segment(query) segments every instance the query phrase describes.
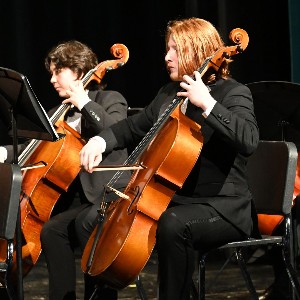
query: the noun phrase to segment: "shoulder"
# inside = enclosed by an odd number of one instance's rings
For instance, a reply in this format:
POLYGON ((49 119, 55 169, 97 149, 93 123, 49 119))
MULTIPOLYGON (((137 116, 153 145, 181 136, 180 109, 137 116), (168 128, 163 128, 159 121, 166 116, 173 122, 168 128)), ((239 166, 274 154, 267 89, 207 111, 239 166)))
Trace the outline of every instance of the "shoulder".
POLYGON ((168 94, 173 93, 176 91, 178 91, 180 87, 179 82, 175 81, 171 81, 173 82, 170 82, 166 84, 161 87, 158 93, 161 94, 159 93, 164 93, 168 94))
POLYGON ((89 91, 89 97, 93 100, 97 102, 109 101, 116 102, 126 102, 125 98, 120 92, 112 90, 107 90, 97 89, 99 90, 95 90, 89 91))
POLYGON ((171 98, 175 97, 177 90, 178 92, 180 87, 179 82, 169 82, 161 87, 158 92, 153 102, 155 103, 158 102, 160 106, 161 104, 161 102, 165 102, 167 99, 171 97, 171 98))
POLYGON ((232 78, 230 78, 225 80, 223 79, 218 80, 215 84, 210 85, 212 95, 217 99, 218 98, 223 98, 228 95, 233 94, 240 95, 251 96, 251 93, 249 88, 245 85, 239 82, 232 78))
POLYGON ((246 87, 245 85, 239 82, 232 78, 227 78, 229 79, 220 79, 216 81, 217 82, 209 86, 213 89, 226 89, 228 90, 237 87, 242 86, 246 87))

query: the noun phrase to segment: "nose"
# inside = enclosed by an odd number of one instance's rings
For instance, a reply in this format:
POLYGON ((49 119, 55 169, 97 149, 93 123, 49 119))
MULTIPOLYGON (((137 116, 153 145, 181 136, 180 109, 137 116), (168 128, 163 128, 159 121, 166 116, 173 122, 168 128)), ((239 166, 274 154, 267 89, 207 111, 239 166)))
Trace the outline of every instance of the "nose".
POLYGON ((165 55, 165 60, 166 62, 171 60, 170 57, 169 50, 165 55))
POLYGON ((50 79, 50 81, 52 84, 56 82, 56 78, 54 74, 53 73, 50 79))

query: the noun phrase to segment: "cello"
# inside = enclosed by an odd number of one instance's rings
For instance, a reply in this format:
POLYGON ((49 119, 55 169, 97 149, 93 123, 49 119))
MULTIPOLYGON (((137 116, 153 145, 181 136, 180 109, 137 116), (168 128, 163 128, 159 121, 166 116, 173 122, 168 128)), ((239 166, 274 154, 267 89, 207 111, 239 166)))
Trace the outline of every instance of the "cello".
MULTIPOLYGON (((155 237, 158 219, 169 204, 173 195, 182 187, 187 177, 194 166, 200 154, 203 143, 203 138, 201 132, 201 126, 183 114, 179 108, 184 98, 176 96, 129 157, 124 164, 139 165, 140 169, 134 171, 128 185, 123 192, 119 192, 120 198, 108 205, 102 202, 100 209, 99 222, 93 231, 84 250, 81 262, 81 267, 84 272, 99 279, 115 289, 122 289, 132 282, 136 278, 147 262, 155 245, 155 237)), ((213 56, 206 59, 199 70, 202 77, 210 67, 218 70, 224 61, 234 55, 241 52, 247 47, 249 39, 247 33, 241 29, 234 29, 230 34, 230 39, 237 45, 223 48, 216 52, 213 56)), ((118 177, 118 171, 106 187, 111 190, 118 177)))
MULTIPOLYGON (((57 132, 62 138, 55 142, 32 140, 18 158, 18 162, 23 171, 22 178, 23 176, 20 199, 20 225, 22 233, 22 259, 23 275, 26 275, 36 263, 41 252, 40 234, 43 224, 49 220, 52 212, 61 194, 67 191, 69 187, 80 171, 79 153, 85 143, 78 132, 65 123, 64 118, 67 111, 71 108, 71 104, 62 104, 53 115, 50 120, 57 132), (41 167, 37 167, 39 163, 41 167)), ((129 57, 129 52, 126 46, 122 44, 114 44, 109 51, 116 59, 102 62, 85 74, 82 80, 83 86, 86 88, 91 81, 95 81, 100 84, 104 76, 108 71, 116 69, 123 66, 127 61, 129 57)), ((6 241, 0 241, 0 259, 5 261, 7 245, 6 241)), ((16 264, 13 262, 12 273, 16 271, 16 264)), ((12 261, 16 262, 16 252, 12 261)))

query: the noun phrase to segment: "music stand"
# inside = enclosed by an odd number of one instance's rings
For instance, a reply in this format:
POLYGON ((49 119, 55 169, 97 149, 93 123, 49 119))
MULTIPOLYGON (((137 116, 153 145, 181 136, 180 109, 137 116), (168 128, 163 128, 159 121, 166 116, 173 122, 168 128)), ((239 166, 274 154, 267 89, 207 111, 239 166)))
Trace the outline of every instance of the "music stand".
POLYGON ((247 84, 253 96, 254 105, 254 109, 260 133, 260 140, 272 140, 294 142, 299 150, 300 148, 300 84, 283 81, 261 81, 247 84))
MULTIPOLYGON (((0 238, 13 238, 16 233, 16 250, 18 277, 18 299, 23 300, 23 285, 22 262, 21 227, 20 226, 20 209, 19 205, 21 186, 21 172, 18 163, 18 138, 25 138, 52 141, 56 141, 62 137, 57 133, 42 106, 39 102, 27 78, 23 75, 15 71, 5 68, 0 67, 0 116, 8 127, 11 127, 11 133, 13 140, 13 147, 14 155, 12 168, 8 168, 7 164, 0 164, 0 168, 9 174, 10 181, 6 179, 6 184, 12 184, 11 188, 6 186, 7 192, 0 196, 6 198, 1 200, 1 215, 4 221, 0 223, 0 238)), ((15 298, 14 293, 8 292, 10 297, 15 298)))

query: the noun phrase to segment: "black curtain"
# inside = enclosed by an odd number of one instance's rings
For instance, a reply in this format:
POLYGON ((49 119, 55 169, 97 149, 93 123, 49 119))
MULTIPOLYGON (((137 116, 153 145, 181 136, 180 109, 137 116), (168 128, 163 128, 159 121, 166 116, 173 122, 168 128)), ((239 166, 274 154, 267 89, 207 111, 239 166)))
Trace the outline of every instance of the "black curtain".
POLYGON ((248 32, 250 39, 249 45, 244 53, 236 56, 232 65, 232 74, 238 80, 244 83, 266 80, 291 80, 289 21, 288 4, 283 1, 276 2, 269 0, 262 1, 212 0, 179 0, 123 1, 119 0, 109 1, 101 1, 55 0, 49 1, 12 0, 0 2, 0 34, 1 38, 0 57, 0 66, 12 69, 22 73, 27 76, 38 98, 46 110, 58 103, 58 97, 49 82, 50 78, 44 67, 44 58, 48 50, 53 46, 63 41, 71 39, 77 39, 91 46, 98 56, 100 62, 111 58, 110 47, 115 43, 124 43, 128 48, 130 53, 128 62, 122 68, 110 72, 104 78, 108 89, 115 89, 121 92, 126 98, 131 107, 143 107, 152 100, 161 85, 168 81, 168 77, 165 71, 164 60, 165 47, 164 38, 164 31, 168 21, 174 19, 194 16, 206 19, 213 23, 221 33, 225 41, 229 44, 228 35, 233 28, 239 27, 244 29, 248 32))
POLYGON ((299 16, 300 6, 300 2, 297 0, 289 0, 289 20, 290 36, 291 58, 291 75, 292 81, 296 83, 300 83, 300 33, 300 20, 299 16))

